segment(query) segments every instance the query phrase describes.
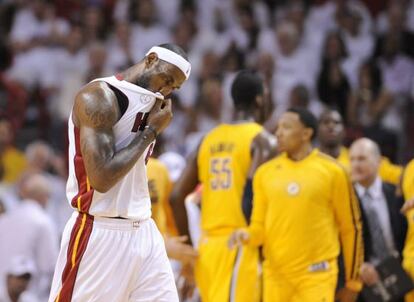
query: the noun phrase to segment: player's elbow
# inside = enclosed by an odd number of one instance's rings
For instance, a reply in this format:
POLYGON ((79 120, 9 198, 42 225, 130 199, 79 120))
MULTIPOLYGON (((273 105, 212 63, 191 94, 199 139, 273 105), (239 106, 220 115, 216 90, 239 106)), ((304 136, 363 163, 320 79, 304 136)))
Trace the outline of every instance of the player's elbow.
POLYGON ((92 179, 89 179, 91 187, 96 191, 100 193, 107 193, 111 188, 113 186, 103 179, 94 178, 90 178, 92 179))

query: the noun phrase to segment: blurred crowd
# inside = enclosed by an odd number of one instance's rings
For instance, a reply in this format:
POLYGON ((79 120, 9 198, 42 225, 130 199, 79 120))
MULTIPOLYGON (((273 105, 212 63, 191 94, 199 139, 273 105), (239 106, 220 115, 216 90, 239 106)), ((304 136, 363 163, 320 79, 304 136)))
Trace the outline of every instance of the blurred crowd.
MULTIPOLYGON (((176 43, 188 53, 192 68, 191 78, 173 95, 174 119, 162 138, 164 149, 184 157, 194 150, 203 135, 219 123, 232 121, 234 109, 230 95, 230 85, 237 71, 246 68, 258 71, 266 82, 266 96, 272 100, 271 116, 267 128, 272 129, 278 116, 291 106, 308 108, 318 116, 327 108, 335 109, 342 115, 346 128, 346 146, 360 136, 369 137, 378 143, 383 154, 396 163, 404 164, 414 153, 414 0, 375 1, 341 0, 223 0, 1 0, 0 5, 0 212, 23 206, 20 200, 28 200, 39 212, 33 223, 39 227, 30 239, 20 239, 27 245, 41 245, 46 251, 37 250, 37 269, 41 272, 38 282, 39 296, 46 297, 47 283, 42 278, 51 278, 54 262, 49 260, 57 256, 59 236, 71 211, 65 200, 65 183, 67 175, 67 123, 75 94, 81 86, 96 78, 112 75, 139 61, 153 45, 169 42, 176 43)), ((7 221, 1 221, 0 232, 8 232, 7 221)), ((24 264, 18 258, 11 271, 24 264)), ((23 208, 19 210, 25 219, 29 216, 23 208)), ((7 256, 0 254, 0 262, 7 256)))

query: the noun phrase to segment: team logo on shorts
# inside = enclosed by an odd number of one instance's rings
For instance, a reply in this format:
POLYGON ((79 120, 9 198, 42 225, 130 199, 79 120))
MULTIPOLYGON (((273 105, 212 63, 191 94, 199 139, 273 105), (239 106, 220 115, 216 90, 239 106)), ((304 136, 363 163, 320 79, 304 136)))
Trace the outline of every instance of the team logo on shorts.
POLYGON ((294 196, 298 194, 300 190, 299 184, 295 183, 297 182, 292 182, 290 183, 289 183, 287 187, 287 191, 289 195, 294 196))
POLYGON ((149 95, 144 95, 144 94, 140 96, 140 99, 141 103, 146 104, 150 102, 153 98, 153 97, 149 95))

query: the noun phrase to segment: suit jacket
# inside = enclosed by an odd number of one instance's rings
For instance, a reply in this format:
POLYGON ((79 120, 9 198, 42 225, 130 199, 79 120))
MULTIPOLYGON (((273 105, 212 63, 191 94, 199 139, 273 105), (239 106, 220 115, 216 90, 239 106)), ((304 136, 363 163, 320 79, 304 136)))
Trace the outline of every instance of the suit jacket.
MULTIPOLYGON (((395 193, 396 187, 391 184, 382 182, 382 190, 386 200, 387 204, 394 246, 401 256, 404 245, 407 229, 407 224, 406 217, 399 212, 404 202, 403 197, 397 197, 395 193)), ((371 257, 373 253, 372 248, 372 238, 369 229, 366 215, 362 206, 360 198, 358 197, 360 204, 361 212, 361 216, 363 224, 364 257, 366 261, 371 257)))
MULTIPOLYGON (((396 189, 394 185, 387 183, 382 182, 382 190, 387 203, 391 229, 392 233, 394 246, 401 256, 405 241, 407 230, 407 224, 406 217, 400 213, 400 209, 403 205, 404 201, 402 197, 397 197, 395 193, 396 189)), ((358 199, 360 203, 361 212, 361 216, 363 224, 363 230, 364 252, 365 261, 369 260, 373 253, 372 244, 372 238, 369 229, 366 215, 362 206, 360 199, 358 195, 358 199)), ((364 302, 363 297, 362 299, 361 294, 357 302, 364 302)), ((398 301, 403 302, 403 300, 398 301)))

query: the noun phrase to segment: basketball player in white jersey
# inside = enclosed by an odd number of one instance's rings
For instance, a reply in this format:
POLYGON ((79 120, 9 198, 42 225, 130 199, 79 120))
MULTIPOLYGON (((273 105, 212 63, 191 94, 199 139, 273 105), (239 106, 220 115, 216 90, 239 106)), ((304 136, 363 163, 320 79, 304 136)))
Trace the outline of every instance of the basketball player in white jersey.
POLYGON ((165 99, 173 90, 178 89, 189 76, 191 67, 183 50, 174 44, 164 44, 150 49, 145 58, 117 76, 97 79, 83 87, 76 96, 72 113, 69 119, 69 176, 67 184, 67 198, 75 211, 64 230, 59 257, 56 266, 49 302, 127 302, 160 301, 171 302, 178 301, 173 275, 167 257, 163 240, 151 217, 151 205, 148 189, 145 162, 150 154, 156 136, 166 128, 172 118, 171 99, 165 99))

